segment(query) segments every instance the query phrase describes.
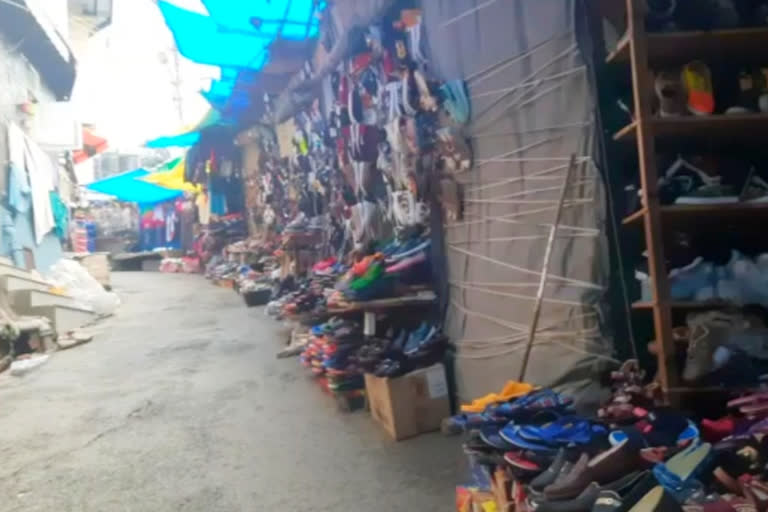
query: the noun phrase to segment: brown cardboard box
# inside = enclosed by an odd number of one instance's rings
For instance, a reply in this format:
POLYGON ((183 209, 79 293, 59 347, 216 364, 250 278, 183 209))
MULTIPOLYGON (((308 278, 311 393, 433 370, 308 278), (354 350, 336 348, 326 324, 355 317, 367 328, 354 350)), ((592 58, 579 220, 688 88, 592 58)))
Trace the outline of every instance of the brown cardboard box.
POLYGON ((366 392, 372 416, 384 427, 396 441, 416 436, 422 433, 439 430, 442 419, 450 415, 450 408, 447 383, 444 366, 438 364, 431 367, 418 370, 398 378, 381 378, 369 374, 365 374, 366 392))

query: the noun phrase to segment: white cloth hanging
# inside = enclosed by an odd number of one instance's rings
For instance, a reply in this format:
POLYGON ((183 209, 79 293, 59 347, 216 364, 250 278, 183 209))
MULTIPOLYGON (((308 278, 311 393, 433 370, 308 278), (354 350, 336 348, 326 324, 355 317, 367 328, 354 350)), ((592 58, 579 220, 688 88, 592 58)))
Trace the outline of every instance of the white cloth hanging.
POLYGON ((33 140, 25 136, 25 164, 29 177, 32 200, 35 240, 38 245, 42 242, 44 237, 55 227, 55 223, 50 200, 50 193, 53 189, 53 178, 55 170, 51 158, 44 152, 39 147, 33 140))

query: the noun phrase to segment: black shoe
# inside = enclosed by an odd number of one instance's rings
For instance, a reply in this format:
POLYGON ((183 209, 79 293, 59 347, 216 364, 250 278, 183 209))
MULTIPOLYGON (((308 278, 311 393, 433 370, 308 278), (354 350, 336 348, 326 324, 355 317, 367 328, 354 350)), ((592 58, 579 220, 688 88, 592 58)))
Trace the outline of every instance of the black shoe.
POLYGON ((563 469, 564 465, 568 463, 566 450, 562 447, 558 452, 555 458, 549 467, 543 472, 531 481, 529 487, 536 492, 543 492, 543 489, 554 482, 563 469))
POLYGON ((630 489, 626 489, 622 492, 616 489, 611 489, 601 490, 597 499, 592 509, 592 512, 627 512, 647 494, 652 489, 658 486, 658 482, 651 472, 646 471, 640 476, 636 482, 630 489))

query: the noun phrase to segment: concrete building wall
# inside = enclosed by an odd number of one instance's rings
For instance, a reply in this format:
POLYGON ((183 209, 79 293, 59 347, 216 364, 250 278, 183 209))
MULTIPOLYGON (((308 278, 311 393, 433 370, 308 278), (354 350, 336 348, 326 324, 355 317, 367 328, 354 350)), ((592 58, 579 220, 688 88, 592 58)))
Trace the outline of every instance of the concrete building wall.
POLYGON ((6 142, 7 138, 6 127, 11 121, 22 127, 28 126, 28 115, 20 112, 18 106, 34 99, 40 102, 50 102, 55 101, 53 94, 45 88, 38 73, 17 49, 18 42, 7 41, 0 32, 0 163, 0 226, 0 255, 11 258, 21 267, 24 263, 24 249, 29 249, 33 252, 38 270, 44 272, 62 256, 62 247, 57 237, 52 233, 47 234, 40 245, 35 244, 32 211, 26 214, 13 216, 6 206, 7 185, 6 142))

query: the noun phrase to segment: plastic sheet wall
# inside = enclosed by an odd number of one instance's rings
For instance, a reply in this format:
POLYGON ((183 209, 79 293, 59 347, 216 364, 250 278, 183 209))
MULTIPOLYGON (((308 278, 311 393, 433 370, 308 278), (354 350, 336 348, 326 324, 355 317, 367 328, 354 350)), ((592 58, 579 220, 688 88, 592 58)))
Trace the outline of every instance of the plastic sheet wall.
POLYGON ((543 305, 526 379, 538 385, 554 385, 567 382, 570 388, 587 390, 602 367, 612 359, 613 343, 606 336, 601 305, 607 283, 608 263, 603 186, 591 158, 594 136, 592 95, 574 35, 575 7, 573 0, 508 0, 500 1, 434 0, 422 3, 433 66, 444 79, 465 78, 472 96, 473 120, 468 128, 474 148, 475 168, 458 178, 465 186, 465 219, 444 225, 445 249, 450 289, 445 329, 458 347, 456 374, 459 397, 465 399, 499 389, 505 380, 518 378, 530 326, 547 242, 571 155, 578 159, 567 192, 558 237, 555 241, 543 305))

